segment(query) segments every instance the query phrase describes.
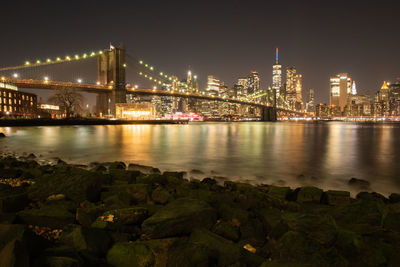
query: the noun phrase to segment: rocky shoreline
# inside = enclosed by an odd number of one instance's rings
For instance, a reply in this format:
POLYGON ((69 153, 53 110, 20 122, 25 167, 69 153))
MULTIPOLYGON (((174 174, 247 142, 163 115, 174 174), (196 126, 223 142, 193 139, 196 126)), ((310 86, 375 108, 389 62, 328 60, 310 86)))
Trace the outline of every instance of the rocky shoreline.
POLYGON ((347 191, 325 191, 311 186, 295 188, 261 185, 255 186, 244 183, 225 181, 223 185, 211 178, 187 180, 184 172, 160 172, 157 168, 132 164, 126 166, 123 162, 95 163, 88 165, 72 165, 60 160, 55 164, 39 164, 34 154, 18 158, 9 156, 0 158, 0 266, 400 266, 400 194, 392 194, 387 198, 377 193, 361 192, 353 199, 347 191))

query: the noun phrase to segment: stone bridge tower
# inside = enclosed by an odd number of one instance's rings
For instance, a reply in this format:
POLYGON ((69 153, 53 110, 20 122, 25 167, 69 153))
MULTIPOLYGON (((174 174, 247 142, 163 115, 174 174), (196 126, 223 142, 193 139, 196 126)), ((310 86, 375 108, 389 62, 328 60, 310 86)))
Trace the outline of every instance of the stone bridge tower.
POLYGON ((125 69, 126 65, 125 60, 125 49, 122 47, 119 48, 111 46, 109 50, 104 50, 102 54, 99 55, 98 60, 98 70, 97 81, 102 85, 110 86, 112 89, 110 93, 99 93, 96 100, 97 112, 98 114, 107 115, 115 115, 115 107, 117 103, 126 103, 126 91, 125 84, 126 86, 125 69))

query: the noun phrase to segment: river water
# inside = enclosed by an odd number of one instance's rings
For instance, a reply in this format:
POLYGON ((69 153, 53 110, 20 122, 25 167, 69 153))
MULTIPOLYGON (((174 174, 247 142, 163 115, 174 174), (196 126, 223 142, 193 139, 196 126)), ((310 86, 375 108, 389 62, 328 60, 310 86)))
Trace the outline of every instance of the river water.
POLYGON ((259 184, 263 183, 295 187, 303 185, 314 185, 326 189, 343 189, 355 193, 358 189, 349 187, 347 183, 351 177, 360 178, 371 182, 371 189, 386 195, 393 192, 400 192, 400 124, 375 124, 340 122, 299 123, 291 122, 266 123, 262 122, 236 122, 234 123, 194 123, 187 125, 141 125, 30 127, 0 127, 0 132, 4 132, 8 137, 0 139, 0 152, 5 153, 34 153, 44 159, 59 157, 70 163, 81 163, 115 161, 155 166, 163 170, 177 170, 188 171, 188 177, 196 176, 189 173, 193 169, 201 170, 205 173, 196 178, 215 176, 259 184))

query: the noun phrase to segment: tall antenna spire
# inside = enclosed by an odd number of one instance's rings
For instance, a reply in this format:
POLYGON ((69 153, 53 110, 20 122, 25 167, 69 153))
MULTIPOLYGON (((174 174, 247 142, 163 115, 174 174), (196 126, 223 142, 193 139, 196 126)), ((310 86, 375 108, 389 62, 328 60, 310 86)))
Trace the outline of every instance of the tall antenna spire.
POLYGON ((279 62, 279 51, 277 47, 276 49, 276 64, 280 63, 279 62))

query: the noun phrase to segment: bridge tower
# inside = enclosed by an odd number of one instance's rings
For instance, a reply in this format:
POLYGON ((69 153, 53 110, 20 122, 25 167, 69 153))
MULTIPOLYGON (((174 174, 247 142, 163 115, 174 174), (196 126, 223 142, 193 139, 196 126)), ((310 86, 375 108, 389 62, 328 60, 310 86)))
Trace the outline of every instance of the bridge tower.
POLYGON ((117 48, 110 45, 110 49, 104 50, 102 54, 99 55, 98 60, 98 82, 103 85, 111 86, 113 90, 109 93, 98 93, 96 100, 97 112, 98 114, 102 113, 104 117, 104 115, 115 115, 115 107, 117 103, 126 103, 126 91, 125 84, 126 86, 125 69, 125 51, 124 47, 117 48))

